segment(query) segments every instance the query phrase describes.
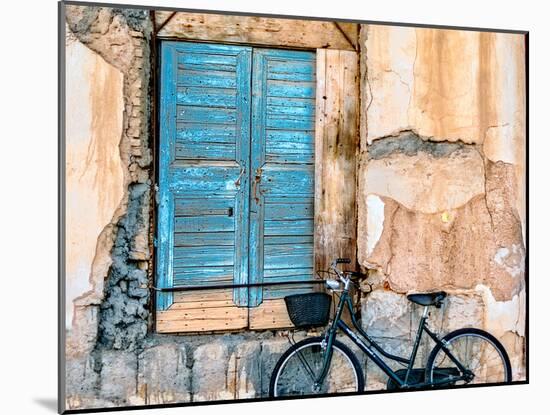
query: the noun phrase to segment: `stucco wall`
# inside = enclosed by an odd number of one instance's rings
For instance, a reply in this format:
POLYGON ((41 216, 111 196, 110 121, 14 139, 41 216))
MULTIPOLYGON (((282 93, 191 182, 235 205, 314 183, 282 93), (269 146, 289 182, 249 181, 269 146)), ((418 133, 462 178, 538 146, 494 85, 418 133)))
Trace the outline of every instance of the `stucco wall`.
MULTIPOLYGON (((435 327, 445 332, 468 324, 486 328, 502 340, 512 358, 515 379, 524 378, 524 336, 525 290, 524 286, 525 230, 525 106, 523 44, 520 36, 376 26, 361 27, 361 141, 358 166, 358 261, 374 284, 374 293, 363 297, 363 325, 393 351, 407 355, 419 310, 404 298, 408 292, 443 288, 452 294, 444 308, 432 314, 435 327)), ((153 281, 152 259, 153 165, 151 131, 151 23, 148 13, 141 10, 67 6, 67 315, 67 409, 266 396, 271 367, 289 344, 279 333, 265 332, 187 336, 156 335, 151 332, 150 285, 153 281)), ((384 388, 386 379, 369 364, 366 371, 368 389, 384 388)), ((425 358, 430 346, 423 345, 420 358, 425 358)))
POLYGON ((378 336, 411 338, 415 328, 406 331, 400 321, 406 321, 412 307, 404 298, 406 293, 444 289, 452 295, 446 307, 432 314, 441 321, 438 328, 447 331, 450 327, 473 326, 484 328, 496 335, 505 345, 511 357, 515 379, 524 379, 525 289, 525 93, 525 72, 524 37, 520 35, 368 25, 361 27, 362 113, 358 200, 358 257, 361 266, 367 269, 375 282, 375 292, 364 300, 365 325, 383 327, 378 336), (371 310, 387 310, 378 315, 371 310))
MULTIPOLYGON (((84 209, 68 202, 67 241, 78 241, 78 249, 72 244, 66 245, 68 262, 82 261, 84 270, 78 275, 67 268, 67 286, 71 291, 66 307, 72 315, 67 324, 65 409, 75 409, 227 399, 241 399, 266 395, 271 372, 278 358, 288 346, 288 340, 274 332, 188 336, 156 335, 151 331, 150 286, 153 281, 151 266, 152 223, 151 210, 154 204, 151 194, 153 175, 150 133, 151 111, 151 48, 150 41, 151 23, 148 13, 141 10, 67 6, 67 54, 80 53, 85 59, 67 59, 67 87, 107 72, 112 76, 96 84, 97 90, 69 88, 68 97, 74 105, 67 104, 67 112, 75 127, 67 129, 68 175, 72 166, 79 166, 83 177, 99 175, 104 179, 103 187, 82 181, 71 183, 67 177, 67 200, 103 200, 112 189, 118 189, 117 198, 110 205, 100 204, 94 209, 84 209), (103 138, 110 151, 98 158, 94 148, 94 138, 103 138), (94 106, 74 106, 82 100, 86 104, 96 93, 108 94, 94 106), (105 129, 93 124, 88 130, 79 129, 77 124, 86 126, 86 119, 103 120, 105 129), (107 168, 115 159, 122 173, 111 177, 107 168), (96 226, 93 231, 82 231, 77 224, 88 221, 96 226), (76 144, 80 138, 89 145, 82 149, 76 144), (98 72, 89 65, 91 61, 100 66, 98 72), (117 103, 118 107, 112 108, 109 103, 117 103)), ((297 340, 304 333, 296 333, 297 340)))
POLYGON ((122 132, 123 107, 122 90, 123 79, 121 72, 80 42, 68 31, 66 42, 66 198, 66 249, 67 253, 66 272, 66 326, 70 330, 74 313, 74 301, 92 291, 100 295, 103 291, 102 281, 111 263, 109 243, 103 244, 98 241, 113 218, 123 196, 123 169, 119 148, 122 132))

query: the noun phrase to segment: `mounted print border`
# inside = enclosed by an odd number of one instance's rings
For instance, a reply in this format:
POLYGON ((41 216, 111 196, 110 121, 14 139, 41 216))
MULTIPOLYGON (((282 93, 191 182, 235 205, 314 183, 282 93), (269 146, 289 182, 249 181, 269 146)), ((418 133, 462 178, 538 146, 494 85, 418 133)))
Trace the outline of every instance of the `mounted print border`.
POLYGON ((304 395, 344 395, 528 382, 527 173, 528 136, 527 95, 528 32, 516 31, 163 8, 65 1, 59 3, 60 111, 60 344, 59 409, 61 413, 263 400, 294 397, 311 377, 322 376, 304 395), (509 364, 510 376, 497 370, 485 342, 463 345, 460 339, 483 339, 486 331, 496 360, 509 364), (472 367, 445 361, 445 348, 472 367), (330 323, 317 313, 316 307, 330 312, 330 323), (293 310, 289 297, 305 301, 293 310), (328 373, 314 374, 318 363, 328 373))

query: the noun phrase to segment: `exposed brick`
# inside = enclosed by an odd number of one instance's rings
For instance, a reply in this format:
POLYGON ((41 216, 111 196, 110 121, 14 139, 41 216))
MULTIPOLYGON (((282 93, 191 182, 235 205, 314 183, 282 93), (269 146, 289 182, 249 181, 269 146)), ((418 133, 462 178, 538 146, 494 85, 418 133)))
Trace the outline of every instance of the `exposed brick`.
POLYGON ((130 145, 133 147, 140 147, 142 146, 142 142, 141 139, 132 138, 131 140, 130 138, 130 145))
POLYGON ((127 129, 127 134, 131 137, 138 137, 140 136, 140 132, 138 128, 131 128, 131 127, 127 129))
POLYGON ((131 117, 129 121, 129 124, 131 128, 139 128, 141 125, 141 118, 135 117, 131 117))

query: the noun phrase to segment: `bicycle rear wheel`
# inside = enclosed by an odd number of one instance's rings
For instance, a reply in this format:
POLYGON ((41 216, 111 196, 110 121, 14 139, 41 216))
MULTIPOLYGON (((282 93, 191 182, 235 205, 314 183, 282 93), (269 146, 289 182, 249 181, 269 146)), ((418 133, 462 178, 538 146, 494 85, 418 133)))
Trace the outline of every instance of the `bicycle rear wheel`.
POLYGON ((333 345, 333 353, 328 373, 324 380, 323 384, 318 387, 314 387, 314 381, 321 372, 323 367, 323 361, 326 350, 322 347, 323 336, 303 340, 290 347, 280 358, 273 371, 270 383, 270 397, 291 396, 296 396, 364 391, 364 379, 359 362, 353 352, 341 342, 334 340, 333 345))
POLYGON ((470 372, 464 379, 456 380, 458 376, 463 375, 457 366, 439 344, 434 347, 428 359, 426 370, 426 380, 430 382, 436 382, 436 386, 460 385, 469 384, 481 384, 486 383, 491 384, 511 382, 512 376, 509 358, 502 344, 493 336, 485 331, 473 328, 463 328, 447 334, 443 339, 452 355, 470 372), (446 383, 445 379, 456 379, 446 383))

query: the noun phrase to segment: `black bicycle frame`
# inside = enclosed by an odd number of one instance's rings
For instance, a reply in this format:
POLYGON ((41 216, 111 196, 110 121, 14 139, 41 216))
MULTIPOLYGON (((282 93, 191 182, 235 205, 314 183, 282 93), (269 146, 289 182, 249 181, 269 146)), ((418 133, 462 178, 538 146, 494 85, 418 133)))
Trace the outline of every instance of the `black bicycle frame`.
POLYGON ((345 334, 391 379, 401 388, 431 386, 443 383, 447 383, 464 379, 464 375, 467 371, 465 367, 456 359, 448 349, 444 341, 440 340, 438 336, 429 329, 426 324, 427 316, 427 307, 421 318, 412 351, 409 358, 400 357, 387 352, 369 336, 362 328, 356 318, 353 308, 352 302, 348 292, 345 289, 341 294, 339 303, 333 320, 325 336, 327 352, 324 361, 324 366, 320 376, 316 379, 315 384, 321 385, 328 372, 330 366, 332 355, 332 346, 338 330, 342 331, 345 334), (452 377, 435 381, 409 384, 408 379, 413 368, 423 332, 426 332, 435 343, 439 344, 452 361, 456 364, 462 375, 458 377, 452 377), (383 361, 379 354, 387 358, 407 365, 407 370, 404 380, 383 361), (341 318, 343 311, 347 305, 353 326, 359 335, 350 328, 341 318))

